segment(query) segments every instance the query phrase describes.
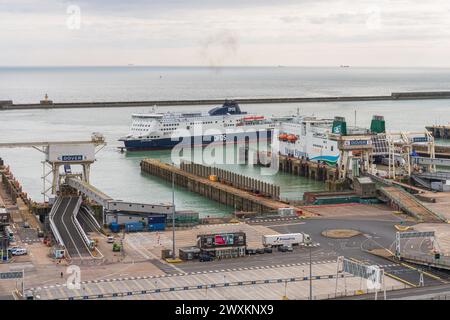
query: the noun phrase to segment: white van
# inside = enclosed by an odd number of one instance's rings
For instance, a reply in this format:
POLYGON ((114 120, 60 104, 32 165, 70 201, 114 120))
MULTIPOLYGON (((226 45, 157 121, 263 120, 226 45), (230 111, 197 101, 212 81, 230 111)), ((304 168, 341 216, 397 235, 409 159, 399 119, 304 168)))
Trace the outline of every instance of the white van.
POLYGON ((15 249, 11 250, 11 254, 15 256, 17 256, 26 255, 27 253, 27 249, 25 248, 13 248, 15 249))

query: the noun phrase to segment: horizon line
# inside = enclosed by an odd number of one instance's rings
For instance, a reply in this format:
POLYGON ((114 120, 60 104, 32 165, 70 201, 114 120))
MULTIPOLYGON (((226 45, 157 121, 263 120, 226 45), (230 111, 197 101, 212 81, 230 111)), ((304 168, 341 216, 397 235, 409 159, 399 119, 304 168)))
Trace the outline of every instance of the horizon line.
POLYGON ((0 65, 0 68, 101 68, 116 67, 114 68, 123 67, 132 67, 175 68, 208 68, 212 69, 229 68, 341 68, 345 69, 352 68, 450 68, 450 65, 446 66, 394 66, 390 65, 382 66, 360 65, 348 65, 344 64, 340 65, 226 65, 218 66, 196 65, 160 65, 131 64, 127 65, 15 65, 11 66, 7 65, 0 65))

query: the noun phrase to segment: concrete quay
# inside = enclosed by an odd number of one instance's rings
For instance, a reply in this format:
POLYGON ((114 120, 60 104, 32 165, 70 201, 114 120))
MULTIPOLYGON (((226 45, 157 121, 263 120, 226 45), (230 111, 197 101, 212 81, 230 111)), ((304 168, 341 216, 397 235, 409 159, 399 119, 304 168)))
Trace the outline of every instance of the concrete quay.
POLYGON ((31 199, 26 192, 24 192, 19 182, 11 172, 9 167, 4 164, 2 159, 0 157, 0 204, 6 207, 10 210, 13 221, 18 222, 27 221, 32 228, 36 228, 43 229, 43 224, 36 217, 36 215, 45 215, 45 210, 41 210, 31 199))

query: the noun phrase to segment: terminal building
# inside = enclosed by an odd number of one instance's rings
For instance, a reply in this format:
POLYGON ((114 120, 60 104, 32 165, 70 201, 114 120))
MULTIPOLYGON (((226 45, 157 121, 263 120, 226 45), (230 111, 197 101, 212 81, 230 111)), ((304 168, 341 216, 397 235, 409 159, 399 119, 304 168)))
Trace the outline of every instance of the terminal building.
POLYGON ((205 254, 218 259, 225 258, 232 258, 245 256, 247 243, 246 242, 246 234, 243 232, 235 232, 233 233, 223 233, 211 234, 199 235, 197 239, 197 245, 200 250, 202 254, 205 254))

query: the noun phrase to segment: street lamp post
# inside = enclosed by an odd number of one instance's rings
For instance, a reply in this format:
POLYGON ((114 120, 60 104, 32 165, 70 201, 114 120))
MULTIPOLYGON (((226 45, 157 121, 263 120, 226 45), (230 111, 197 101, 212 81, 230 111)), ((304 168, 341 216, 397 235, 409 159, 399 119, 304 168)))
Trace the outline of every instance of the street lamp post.
POLYGON ((173 241, 172 258, 174 259, 176 258, 175 247, 175 175, 176 174, 172 173, 172 215, 172 225, 173 241))
POLYGON ((309 250, 309 282, 310 286, 309 295, 309 300, 312 300, 312 248, 310 245, 309 250))

